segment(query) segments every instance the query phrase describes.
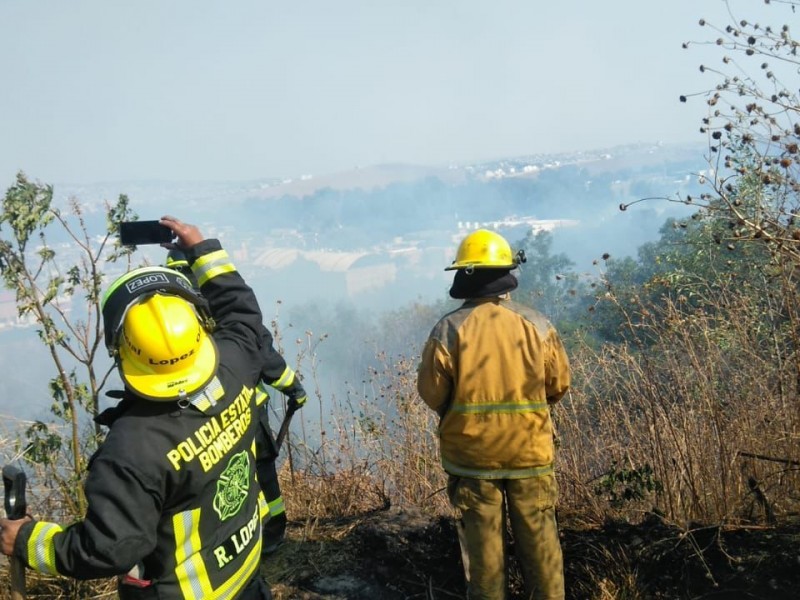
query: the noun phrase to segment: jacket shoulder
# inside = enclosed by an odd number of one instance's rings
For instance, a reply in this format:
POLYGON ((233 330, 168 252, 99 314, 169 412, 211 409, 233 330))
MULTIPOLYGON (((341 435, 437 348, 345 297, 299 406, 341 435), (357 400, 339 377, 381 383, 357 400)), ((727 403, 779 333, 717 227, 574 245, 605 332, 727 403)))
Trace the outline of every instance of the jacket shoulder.
POLYGON ((554 327, 549 319, 544 314, 533 308, 510 300, 503 303, 505 307, 531 323, 543 336, 554 327))
POLYGON ((458 330, 475 307, 464 304, 441 317, 432 330, 429 337, 443 341, 450 339, 458 330))

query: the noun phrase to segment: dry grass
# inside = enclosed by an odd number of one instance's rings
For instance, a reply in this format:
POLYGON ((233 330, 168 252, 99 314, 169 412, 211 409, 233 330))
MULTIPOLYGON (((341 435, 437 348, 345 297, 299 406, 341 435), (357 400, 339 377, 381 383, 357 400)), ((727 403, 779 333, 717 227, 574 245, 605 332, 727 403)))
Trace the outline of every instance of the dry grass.
MULTIPOLYGON (((597 347, 579 342, 571 358, 574 377, 573 390, 554 411, 558 438, 558 467, 563 509, 588 524, 619 517, 634 520, 653 510, 671 522, 686 527, 693 523, 734 523, 771 520, 800 511, 800 469, 800 405, 797 398, 798 358, 789 340, 794 323, 784 317, 779 302, 766 318, 759 293, 742 294, 734 287, 715 297, 713 311, 667 300, 661 311, 645 310, 629 316, 630 342, 597 347)), ((413 359, 381 356, 383 368, 371 370, 358 390, 327 407, 331 418, 316 437, 307 432, 292 444, 293 461, 283 467, 283 491, 292 514, 304 518, 355 514, 388 505, 418 507, 436 514, 449 514, 438 450, 435 415, 420 401, 415 390, 416 364, 413 359)))
MULTIPOLYGON (((28 512, 36 517, 70 523, 74 518, 69 511, 60 487, 54 478, 39 465, 26 460, 22 451, 25 430, 34 423, 13 417, 2 416, 0 420, 0 459, 3 465, 12 464, 22 466, 27 476, 26 498, 28 505, 28 512)), ((112 579, 85 582, 50 576, 28 570, 26 574, 27 600, 99 600, 116 598, 116 581, 112 579)), ((11 598, 8 579, 8 558, 0 554, 0 582, 0 600, 7 600, 11 598)), ((54 426, 52 431, 59 432, 58 428, 54 426)))
POLYGON ((679 303, 668 302, 659 314, 639 314, 635 327, 654 341, 648 344, 606 345, 594 350, 585 344, 573 359, 576 384, 569 398, 556 413, 562 444, 559 460, 565 499, 573 508, 600 518, 623 515, 630 518, 654 508, 675 523, 725 523, 773 519, 782 514, 796 513, 800 508, 800 462, 800 414, 796 352, 785 338, 795 323, 773 321, 775 327, 767 330, 762 308, 748 296, 732 295, 716 299, 716 311, 682 309, 679 303), (597 494, 599 483, 613 479, 619 490, 639 491, 618 510, 597 494), (653 470, 651 480, 659 489, 643 490, 644 477, 625 480, 625 475, 643 474, 645 465, 653 470))
MULTIPOLYGON (((800 512, 800 409, 798 402, 799 361, 793 336, 800 327, 784 309, 794 296, 775 301, 774 311, 768 315, 759 295, 729 292, 715 297, 713 308, 689 308, 678 299, 667 301, 657 313, 651 310, 628 315, 629 342, 596 346, 578 342, 571 357, 575 386, 555 412, 562 513, 570 515, 570 523, 586 526, 612 518, 634 522, 653 512, 686 532, 689 540, 696 523, 731 524, 772 522, 800 512)), ((299 530, 297 552, 318 546, 318 552, 303 561, 311 571, 347 557, 327 555, 325 539, 349 535, 348 527, 337 519, 370 514, 390 507, 412 507, 430 515, 453 515, 444 493, 446 479, 438 458, 437 419, 416 394, 416 358, 379 356, 380 368, 371 368, 357 389, 351 389, 344 398, 325 398, 317 385, 321 419, 317 428, 304 421, 300 433, 291 435, 281 457, 280 479, 289 517, 299 530)), ((611 546, 594 551, 616 554, 604 558, 602 570, 593 571, 592 563, 582 565, 580 596, 597 600, 644 598, 633 560, 611 546)), ((30 574, 31 598, 113 598, 113 582, 80 583, 30 574)), ((49 475, 28 464, 40 485, 31 492, 31 506, 35 514, 67 517, 57 486, 48 486, 49 475)), ((0 435, 0 447, 7 460, 18 458, 19 427, 6 420, 0 435)), ((277 598, 292 597, 281 591, 280 560, 270 567, 277 598)), ((280 556, 292 557, 291 539, 280 556)), ((288 575, 296 563, 289 560, 283 567, 288 575)), ((312 380, 313 368, 303 369, 312 380)))
POLYGON ((283 495, 293 514, 306 518, 347 516, 390 506, 423 508, 436 515, 450 510, 444 492, 446 480, 440 464, 436 431, 436 416, 416 397, 416 366, 410 359, 402 358, 391 361, 383 356, 382 370, 372 369, 358 391, 351 391, 343 402, 331 398, 330 419, 316 437, 306 428, 301 439, 293 441, 290 449, 291 460, 286 462, 281 474, 283 495))
POLYGON ((610 549, 605 547, 594 549, 602 558, 601 564, 603 568, 597 569, 589 562, 584 565, 585 577, 577 580, 581 582, 577 588, 571 591, 573 597, 584 597, 588 600, 644 600, 645 596, 641 590, 641 584, 631 560, 621 548, 610 549))

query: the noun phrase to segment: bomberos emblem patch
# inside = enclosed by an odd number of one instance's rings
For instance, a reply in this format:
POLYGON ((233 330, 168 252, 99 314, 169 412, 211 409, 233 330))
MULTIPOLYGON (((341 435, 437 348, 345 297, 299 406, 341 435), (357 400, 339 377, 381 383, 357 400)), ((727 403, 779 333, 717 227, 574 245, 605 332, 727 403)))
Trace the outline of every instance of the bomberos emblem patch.
POLYGON ((213 502, 213 506, 221 521, 225 521, 238 513, 247 498, 250 482, 250 460, 246 450, 231 457, 230 461, 217 482, 217 490, 213 502))

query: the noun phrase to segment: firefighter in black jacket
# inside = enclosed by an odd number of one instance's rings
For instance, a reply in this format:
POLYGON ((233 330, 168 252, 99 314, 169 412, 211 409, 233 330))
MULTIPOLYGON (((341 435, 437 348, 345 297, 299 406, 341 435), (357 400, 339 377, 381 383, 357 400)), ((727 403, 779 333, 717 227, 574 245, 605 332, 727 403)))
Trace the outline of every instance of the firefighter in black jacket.
POLYGON ((165 267, 139 268, 117 279, 105 293, 102 303, 107 348, 114 357, 126 389, 120 404, 100 415, 110 428, 106 439, 90 461, 85 487, 88 508, 84 520, 67 526, 28 518, 16 521, 0 520, 0 547, 37 571, 83 579, 120 576, 119 594, 121 599, 198 600, 223 599, 264 600, 272 597, 259 573, 262 521, 268 517, 268 507, 256 479, 254 440, 258 421, 255 390, 264 366, 261 332, 262 316, 255 298, 216 239, 205 240, 197 228, 166 216, 160 222, 171 229, 188 258, 203 295, 196 294, 187 278, 165 267))
MULTIPOLYGON (((258 412, 259 427, 256 432, 256 466, 259 482, 269 507, 269 519, 263 524, 262 547, 262 554, 266 555, 275 551, 284 539, 287 521, 285 506, 280 487, 276 466, 279 450, 276 446, 268 418, 268 403, 270 396, 267 388, 271 387, 286 395, 288 412, 292 413, 302 407, 307 400, 307 395, 296 373, 286 362, 282 355, 275 350, 272 335, 266 327, 262 326, 261 331, 265 363, 261 378, 256 391, 256 404, 263 409, 258 412)), ((180 249, 171 249, 168 254, 165 265, 184 274, 196 285, 187 257, 180 249)))

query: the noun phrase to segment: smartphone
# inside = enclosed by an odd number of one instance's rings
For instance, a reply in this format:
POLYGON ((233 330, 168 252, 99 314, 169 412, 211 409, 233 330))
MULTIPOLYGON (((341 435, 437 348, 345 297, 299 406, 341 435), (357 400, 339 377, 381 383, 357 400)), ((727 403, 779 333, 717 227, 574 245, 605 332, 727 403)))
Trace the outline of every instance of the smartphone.
POLYGON ((172 241, 174 236, 170 228, 161 224, 155 220, 150 221, 140 221, 120 222, 119 228, 120 244, 128 246, 168 243, 172 241))

